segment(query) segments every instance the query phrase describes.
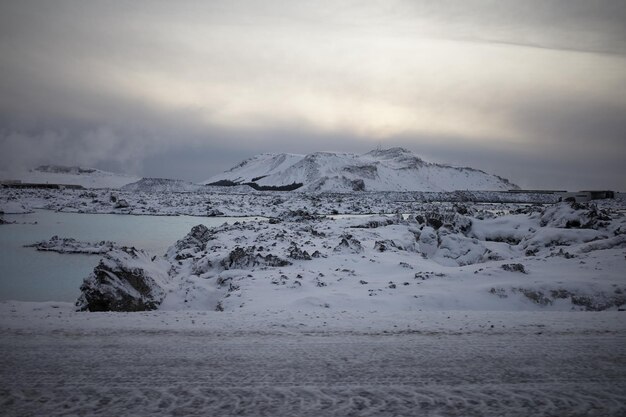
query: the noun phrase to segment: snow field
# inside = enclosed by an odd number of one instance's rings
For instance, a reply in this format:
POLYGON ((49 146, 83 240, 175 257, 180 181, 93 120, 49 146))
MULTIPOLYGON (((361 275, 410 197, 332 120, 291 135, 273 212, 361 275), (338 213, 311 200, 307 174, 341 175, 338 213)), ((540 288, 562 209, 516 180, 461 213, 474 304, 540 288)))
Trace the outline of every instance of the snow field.
POLYGON ((251 314, 205 311, 158 311, 139 313, 78 313, 70 304, 0 302, 0 381, 0 398, 5 416, 42 415, 161 415, 338 416, 353 415, 378 416, 411 415, 454 416, 516 416, 525 415, 618 416, 626 413, 626 328, 620 312, 411 312, 404 314, 361 314, 324 311, 314 314, 301 311, 265 312, 251 314))

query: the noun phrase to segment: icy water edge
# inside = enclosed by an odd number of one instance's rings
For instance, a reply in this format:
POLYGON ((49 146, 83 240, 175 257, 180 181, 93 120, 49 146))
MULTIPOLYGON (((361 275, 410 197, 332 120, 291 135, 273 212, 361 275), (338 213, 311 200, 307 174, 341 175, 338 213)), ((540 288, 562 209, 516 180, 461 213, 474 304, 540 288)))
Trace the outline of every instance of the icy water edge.
POLYGON ((64 254, 37 251, 33 248, 24 248, 25 245, 48 239, 55 235, 74 238, 81 241, 94 242, 105 240, 113 241, 121 245, 138 247, 159 255, 164 254, 168 247, 188 233, 194 225, 203 224, 210 228, 228 222, 257 220, 261 218, 241 217, 148 216, 134 216, 126 215, 67 213, 44 210, 38 210, 31 214, 5 215, 4 219, 15 223, 0 226, 0 300, 39 301, 75 301, 79 294, 79 288, 84 278, 88 276, 100 259, 100 255, 64 254))

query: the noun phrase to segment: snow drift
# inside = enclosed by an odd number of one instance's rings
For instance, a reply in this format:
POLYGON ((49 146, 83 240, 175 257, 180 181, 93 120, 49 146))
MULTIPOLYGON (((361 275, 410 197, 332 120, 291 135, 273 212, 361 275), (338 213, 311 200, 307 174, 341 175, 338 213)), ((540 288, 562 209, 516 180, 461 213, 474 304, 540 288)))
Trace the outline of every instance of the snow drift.
POLYGON ((162 258, 151 257, 140 251, 110 251, 81 288, 83 294, 77 305, 80 309, 98 310, 135 311, 144 309, 242 311, 339 309, 348 311, 491 310, 573 309, 592 311, 622 308, 626 301, 623 277, 626 220, 623 215, 591 205, 561 203, 547 208, 529 206, 514 213, 500 215, 462 205, 427 205, 414 214, 333 219, 310 215, 306 211, 288 212, 264 222, 236 222, 209 229, 202 225, 195 226, 185 237, 174 244, 162 258))

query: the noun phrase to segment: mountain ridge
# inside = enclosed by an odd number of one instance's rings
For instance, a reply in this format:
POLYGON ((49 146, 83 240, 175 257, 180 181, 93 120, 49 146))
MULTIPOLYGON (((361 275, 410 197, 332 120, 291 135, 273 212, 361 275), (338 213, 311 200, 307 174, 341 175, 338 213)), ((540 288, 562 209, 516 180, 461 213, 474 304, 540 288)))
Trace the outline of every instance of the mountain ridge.
POLYGON ((47 183, 54 184, 79 185, 88 188, 107 188, 116 189, 130 183, 135 182, 142 178, 136 176, 111 172, 97 169, 78 166, 69 166, 63 165, 50 164, 46 165, 41 165, 28 171, 14 172, 9 172, 0 170, 0 178, 7 180, 18 180, 26 183, 45 184, 47 183))
POLYGON ((363 191, 449 191, 464 190, 487 191, 503 191, 520 188, 506 179, 471 167, 458 167, 442 164, 427 162, 409 150, 399 147, 384 149, 376 149, 363 154, 332 152, 316 152, 304 155, 284 153, 264 153, 256 155, 241 162, 223 173, 214 176, 202 182, 204 184, 237 184, 253 183, 261 187, 278 187, 294 184, 302 184, 298 191, 321 191, 340 192, 363 191))

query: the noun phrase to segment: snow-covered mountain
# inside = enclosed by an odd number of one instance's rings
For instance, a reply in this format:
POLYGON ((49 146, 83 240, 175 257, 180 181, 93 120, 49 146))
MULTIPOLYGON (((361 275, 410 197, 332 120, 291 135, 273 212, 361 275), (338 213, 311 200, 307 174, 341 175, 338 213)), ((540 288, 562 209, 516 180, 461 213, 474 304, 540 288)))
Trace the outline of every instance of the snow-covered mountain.
POLYGON ((158 178, 142 178, 141 180, 125 185, 121 188, 122 191, 137 192, 150 192, 152 193, 157 192, 161 193, 166 192, 195 192, 205 188, 205 186, 191 183, 181 180, 158 178))
POLYGON ((258 155, 244 161, 224 173, 214 176, 203 182, 205 184, 236 184, 253 183, 261 187, 279 187, 294 184, 303 184, 297 191, 325 191, 338 192, 361 191, 428 191, 485 190, 499 191, 520 188, 501 177, 468 167, 457 167, 426 162, 410 151, 403 148, 391 148, 386 150, 377 149, 361 155, 347 153, 319 152, 305 155, 278 153, 267 153, 258 155))
POLYGON ((9 179, 18 180, 28 183, 40 183, 80 185, 87 188, 119 188, 125 185, 138 181, 140 177, 114 173, 91 168, 86 168, 74 166, 48 165, 43 165, 25 172, 19 173, 10 173, 0 172, 0 179, 9 179))

